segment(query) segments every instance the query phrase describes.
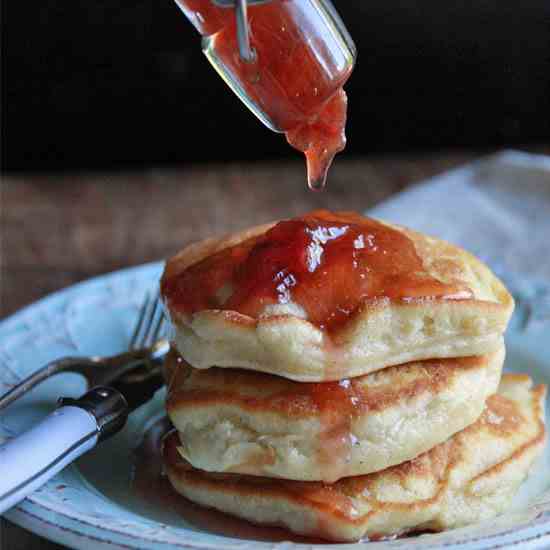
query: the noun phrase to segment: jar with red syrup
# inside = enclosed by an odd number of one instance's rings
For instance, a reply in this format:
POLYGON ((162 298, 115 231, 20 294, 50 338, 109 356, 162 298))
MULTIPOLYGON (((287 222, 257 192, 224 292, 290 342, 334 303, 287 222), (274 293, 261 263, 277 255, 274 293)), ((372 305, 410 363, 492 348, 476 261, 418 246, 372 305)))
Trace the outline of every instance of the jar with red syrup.
POLYGON ((202 36, 203 50, 212 65, 228 85, 264 124, 274 131, 285 133, 290 144, 305 153, 308 167, 308 183, 314 188, 323 186, 328 168, 335 154, 344 148, 347 99, 342 87, 350 75, 354 65, 356 54, 354 43, 330 1, 325 0, 187 0, 175 1, 202 36), (245 4, 245 23, 249 50, 243 56, 238 14, 238 3, 245 4))

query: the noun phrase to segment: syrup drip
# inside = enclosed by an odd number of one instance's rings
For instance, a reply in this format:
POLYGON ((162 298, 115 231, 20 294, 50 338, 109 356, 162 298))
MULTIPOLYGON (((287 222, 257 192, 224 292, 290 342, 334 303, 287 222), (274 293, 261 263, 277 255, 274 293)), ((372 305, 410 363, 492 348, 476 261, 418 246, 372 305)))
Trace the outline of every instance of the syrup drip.
POLYGON ((246 104, 271 128, 285 133, 288 143, 306 155, 309 188, 318 190, 324 187, 329 167, 335 155, 346 146, 345 132, 347 101, 343 86, 352 72, 354 60, 351 46, 338 37, 334 29, 327 30, 326 15, 311 2, 299 0, 274 1, 248 5, 251 46, 255 57, 252 62, 243 61, 238 54, 236 22, 233 9, 223 8, 208 0, 175 0, 204 38, 205 52, 208 58, 246 104))
POLYGON ((351 380, 345 379, 337 382, 309 383, 311 397, 319 412, 320 418, 321 430, 317 452, 319 462, 323 465, 326 481, 331 482, 336 481, 345 475, 345 469, 351 460, 352 447, 355 441, 352 431, 352 423, 356 409, 359 404, 359 398, 356 394, 354 386, 351 380))
POLYGON ((328 211, 316 211, 302 217, 278 223, 266 233, 214 254, 178 273, 170 273, 162 279, 161 287, 163 295, 172 308, 188 314, 207 309, 222 309, 236 311, 257 319, 268 305, 292 303, 301 307, 310 322, 330 332, 340 328, 365 300, 379 298, 408 302, 419 299, 462 299, 471 297, 471 291, 462 285, 442 283, 427 273, 412 241, 403 233, 374 220, 351 213, 332 213, 328 211), (221 301, 218 292, 222 287, 233 289, 228 299, 221 301))
POLYGON ((314 191, 320 191, 325 187, 329 168, 336 154, 344 149, 346 144, 345 127, 347 112, 347 95, 341 88, 325 105, 316 118, 314 122, 302 125, 292 130, 286 132, 287 142, 306 155, 308 187, 314 191))

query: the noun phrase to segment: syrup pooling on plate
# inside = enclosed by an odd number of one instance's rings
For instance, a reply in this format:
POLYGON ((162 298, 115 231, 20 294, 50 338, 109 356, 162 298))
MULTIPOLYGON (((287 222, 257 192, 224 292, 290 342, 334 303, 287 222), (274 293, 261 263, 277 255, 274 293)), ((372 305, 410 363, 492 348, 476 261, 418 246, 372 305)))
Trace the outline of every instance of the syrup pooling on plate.
POLYGON ((289 143, 306 155, 309 187, 316 189, 324 185, 326 174, 334 156, 344 148, 347 99, 342 87, 352 72, 355 54, 351 40, 325 8, 310 0, 293 0, 248 3, 248 21, 253 59, 246 62, 239 57, 235 12, 231 3, 212 0, 175 0, 203 37, 204 52, 215 68, 251 110, 271 128, 285 133, 289 143))
MULTIPOLYGON (((358 517, 358 512, 351 499, 334 489, 332 485, 322 482, 298 481, 228 473, 221 473, 205 472, 198 469, 192 469, 188 463, 183 459, 177 450, 178 442, 177 434, 173 432, 165 437, 162 452, 165 461, 173 465, 179 463, 178 467, 196 480, 202 478, 203 483, 221 483, 229 487, 233 486, 244 492, 250 491, 255 492, 260 490, 268 494, 272 492, 276 494, 280 491, 293 494, 298 501, 313 502, 316 506, 325 508, 330 513, 335 513, 350 518, 358 517)), ((327 543, 323 540, 316 540, 310 537, 299 536, 286 531, 283 534, 286 541, 327 543)), ((328 531, 321 520, 318 529, 320 535, 328 531)), ((219 526, 213 524, 210 528, 219 526)), ((249 536, 243 538, 254 538, 249 536)))
POLYGON ((315 211, 300 218, 279 222, 264 234, 223 250, 189 267, 181 273, 171 274, 162 281, 162 292, 171 307, 185 314, 192 314, 201 310, 216 309, 235 311, 256 319, 265 313, 266 307, 276 304, 300 308, 307 320, 322 329, 332 331, 340 328, 365 300, 381 298, 403 301, 438 298, 455 299, 471 297, 471 292, 464 287, 442 283, 427 273, 411 239, 402 232, 372 219, 352 213, 332 213, 328 211, 315 211))
MULTIPOLYGON (((168 448, 167 453, 178 459, 179 455, 176 448, 177 438, 174 433, 170 434, 166 427, 166 418, 156 422, 145 434, 141 443, 134 453, 133 473, 131 485, 131 490, 139 500, 146 502, 149 507, 173 511, 187 523, 199 530, 210 533, 252 541, 282 542, 289 541, 298 543, 321 544, 327 542, 320 539, 296 535, 282 528, 255 525, 244 520, 223 513, 216 510, 203 507, 193 503, 177 493, 172 487, 167 477, 163 472, 161 451, 163 446, 163 440, 167 441, 168 448)), ((176 524, 171 526, 181 528, 181 525, 176 524)))

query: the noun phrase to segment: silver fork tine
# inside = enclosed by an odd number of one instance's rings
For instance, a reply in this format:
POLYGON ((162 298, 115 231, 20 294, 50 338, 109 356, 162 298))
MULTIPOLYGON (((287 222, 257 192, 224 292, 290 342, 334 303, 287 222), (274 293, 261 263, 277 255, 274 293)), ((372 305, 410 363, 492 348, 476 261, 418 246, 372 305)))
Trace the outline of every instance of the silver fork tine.
MULTIPOLYGON (((144 299, 143 305, 140 309, 132 337, 129 347, 129 356, 137 352, 140 357, 143 352, 151 359, 156 359, 161 358, 167 353, 168 340, 163 336, 167 336, 167 332, 161 332, 163 325, 163 311, 159 295, 152 292, 147 292, 144 299)), ((105 384, 123 374, 120 369, 115 368, 109 372, 105 371, 104 377, 100 381, 105 384)), ((109 357, 103 361, 109 361, 109 357)), ((130 362, 127 366, 132 366, 130 362)))
POLYGON ((152 334, 152 340, 151 345, 152 345, 159 339, 164 323, 164 314, 161 307, 160 310, 160 314, 157 321, 152 334))
POLYGON ((142 347, 146 347, 149 333, 150 333, 151 327, 154 321, 157 306, 157 302, 156 298, 151 297, 150 302, 149 301, 150 306, 145 319, 143 333, 140 338, 134 349, 138 349, 142 347))
POLYGON ((133 348, 129 349, 140 349, 153 346, 159 338, 163 324, 164 316, 159 296, 154 297, 148 296, 149 297, 147 310, 142 313, 143 319, 135 342, 133 342, 133 348))
POLYGON ((129 347, 130 351, 136 349, 139 337, 144 321, 147 316, 147 312, 151 301, 151 294, 148 292, 142 305, 140 309, 139 314, 138 320, 135 326, 134 331, 130 340, 129 347))

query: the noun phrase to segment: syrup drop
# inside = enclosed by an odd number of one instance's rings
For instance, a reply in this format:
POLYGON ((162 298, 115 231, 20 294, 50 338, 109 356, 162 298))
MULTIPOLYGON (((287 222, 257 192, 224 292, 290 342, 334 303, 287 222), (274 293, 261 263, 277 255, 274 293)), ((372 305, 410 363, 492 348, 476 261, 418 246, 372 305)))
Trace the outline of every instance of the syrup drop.
POLYGON ((326 184, 327 175, 326 173, 321 177, 317 179, 313 179, 313 178, 309 176, 309 168, 308 170, 308 188, 313 191, 321 191, 325 188, 326 184))

